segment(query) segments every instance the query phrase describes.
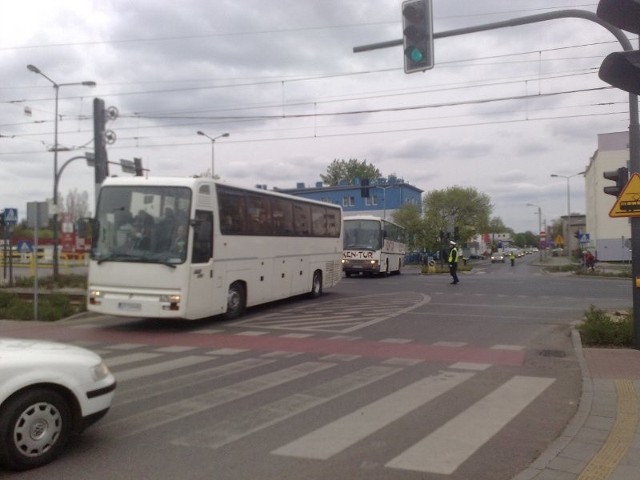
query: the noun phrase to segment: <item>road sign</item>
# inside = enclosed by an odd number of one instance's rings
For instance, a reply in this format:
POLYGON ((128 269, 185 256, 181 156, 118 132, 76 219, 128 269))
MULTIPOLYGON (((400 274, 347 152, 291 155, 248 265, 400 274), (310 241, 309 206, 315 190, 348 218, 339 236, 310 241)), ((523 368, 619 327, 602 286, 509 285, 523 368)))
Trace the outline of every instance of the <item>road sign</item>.
POLYGON ((590 234, 588 233, 581 233, 579 237, 579 243, 582 244, 586 244, 590 242, 590 234))
POLYGON ((18 221, 18 213, 16 208, 5 208, 4 211, 4 219, 5 225, 16 225, 18 221))
POLYGON ((608 215, 613 218, 622 217, 640 217, 640 176, 638 173, 634 173, 621 192, 608 215))
POLYGON ((31 242, 23 240, 17 242, 16 247, 17 251, 21 253, 29 253, 33 251, 33 246, 31 242))

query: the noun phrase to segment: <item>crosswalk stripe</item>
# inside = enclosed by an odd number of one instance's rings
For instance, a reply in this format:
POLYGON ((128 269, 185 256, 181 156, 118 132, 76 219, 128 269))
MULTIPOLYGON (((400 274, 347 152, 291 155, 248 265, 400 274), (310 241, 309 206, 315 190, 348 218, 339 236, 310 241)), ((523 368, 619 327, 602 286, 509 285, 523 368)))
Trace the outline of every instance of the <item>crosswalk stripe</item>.
POLYGON ((476 451, 555 381, 550 378, 515 376, 504 384, 413 446, 386 464, 387 467, 426 473, 451 474, 476 451))
POLYGON ((256 377, 202 394, 133 415, 125 417, 103 425, 103 429, 115 438, 122 438, 155 428, 180 419, 257 393, 307 376, 335 366, 337 364, 314 362, 307 362, 256 377))
POLYGON ((166 372, 177 369, 202 363, 214 360, 214 358, 209 356, 186 356, 180 358, 152 364, 114 373, 115 378, 119 382, 136 379, 143 377, 166 372))
POLYGON ((111 368, 130 363, 147 360, 163 356, 159 353, 137 352, 113 357, 109 357, 105 358, 105 363, 111 368))
POLYGON ((472 377, 474 373, 460 372, 441 372, 440 374, 424 378, 383 398, 339 419, 271 452, 277 455, 317 459, 327 459, 368 436, 387 425, 467 380, 472 377))
POLYGON ((397 368, 378 366, 371 366, 329 381, 244 413, 216 423, 214 427, 194 432, 172 441, 173 445, 217 448, 227 444, 317 406, 325 403, 357 389, 378 381, 401 370, 397 368))
POLYGON ((162 380, 157 380, 150 384, 146 384, 135 386, 130 383, 119 386, 117 395, 115 397, 113 405, 118 406, 136 401, 147 400, 151 397, 160 395, 190 387, 199 383, 209 383, 223 377, 240 373, 252 369, 265 366, 274 363, 276 360, 258 359, 250 358, 202 369, 196 372, 162 380))

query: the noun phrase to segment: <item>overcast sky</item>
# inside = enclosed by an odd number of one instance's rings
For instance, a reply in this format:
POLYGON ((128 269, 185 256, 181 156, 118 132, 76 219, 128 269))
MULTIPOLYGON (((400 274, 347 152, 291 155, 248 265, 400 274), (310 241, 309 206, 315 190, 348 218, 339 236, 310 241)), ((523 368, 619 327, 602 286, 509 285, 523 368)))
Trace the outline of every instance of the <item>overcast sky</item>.
MULTIPOLYGON (((582 19, 564 19, 435 40, 435 69, 406 76, 401 46, 354 54, 352 47, 401 39, 401 0, 70 0, 25 0, 4 3, 0 24, 0 68, 4 75, 0 90, 0 207, 18 207, 21 220, 26 214, 26 203, 52 197, 53 183, 54 90, 50 81, 26 69, 31 63, 58 84, 95 80, 97 87, 60 86, 58 143, 73 150, 59 153, 59 164, 93 149, 92 103, 96 96, 118 109, 119 117, 106 126, 118 137, 108 148, 109 161, 140 157, 153 176, 188 176, 209 171, 212 163, 211 141, 195 133, 200 129, 212 137, 229 133, 215 142, 215 173, 228 182, 248 186, 292 188, 298 181, 312 186, 333 160, 356 158, 376 165, 384 175, 394 174, 426 192, 454 186, 473 187, 491 197, 496 215, 517 232, 538 229, 537 205, 548 223, 567 213, 567 179, 550 177, 552 173, 569 177, 584 170, 597 147, 597 134, 628 129, 628 95, 601 82, 596 73, 605 54, 622 49, 612 35, 598 24, 582 19)), ((434 31, 439 32, 565 9, 595 10, 598 3, 575 0, 433 0, 434 31)), ((64 196, 73 188, 88 191, 93 202, 93 172, 84 161, 73 161, 64 171, 58 188, 64 196)), ((584 213, 584 177, 576 175, 570 182, 572 212, 584 213)), ((110 173, 122 175, 118 166, 110 165, 110 173)))

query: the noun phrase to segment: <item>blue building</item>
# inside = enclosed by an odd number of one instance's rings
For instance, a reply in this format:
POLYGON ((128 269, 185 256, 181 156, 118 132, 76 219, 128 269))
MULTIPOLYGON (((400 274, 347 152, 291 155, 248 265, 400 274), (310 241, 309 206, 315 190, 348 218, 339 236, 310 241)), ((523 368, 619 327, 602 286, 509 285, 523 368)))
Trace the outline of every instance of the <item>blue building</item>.
POLYGON ((344 181, 335 186, 327 186, 317 181, 314 187, 308 187, 303 183, 298 183, 295 189, 283 189, 279 188, 273 189, 280 192, 335 204, 341 205, 345 216, 364 213, 377 216, 391 220, 394 212, 403 205, 408 204, 415 205, 420 213, 422 210, 422 190, 394 176, 390 176, 372 182, 368 185, 358 179, 351 183, 344 181))

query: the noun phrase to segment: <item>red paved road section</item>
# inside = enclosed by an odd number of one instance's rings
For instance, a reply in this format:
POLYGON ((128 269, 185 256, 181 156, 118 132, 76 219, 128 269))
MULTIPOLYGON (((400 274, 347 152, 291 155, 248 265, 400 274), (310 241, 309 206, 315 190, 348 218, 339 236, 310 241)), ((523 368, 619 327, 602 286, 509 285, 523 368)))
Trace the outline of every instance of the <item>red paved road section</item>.
POLYGON ((32 323, 19 325, 15 322, 4 322, 0 323, 0 335, 18 338, 36 338, 63 342, 90 341, 115 344, 122 343, 136 343, 154 346, 188 346, 211 349, 231 348, 265 352, 282 351, 308 353, 326 355, 330 354, 353 355, 376 358, 400 358, 421 360, 430 362, 445 363, 467 362, 511 366, 521 366, 524 360, 525 352, 521 350, 509 350, 482 348, 469 346, 457 347, 439 346, 415 343, 402 344, 362 340, 350 340, 314 337, 310 338, 292 338, 271 335, 255 336, 189 332, 145 331, 125 331, 109 328, 74 328, 59 324, 32 323))

